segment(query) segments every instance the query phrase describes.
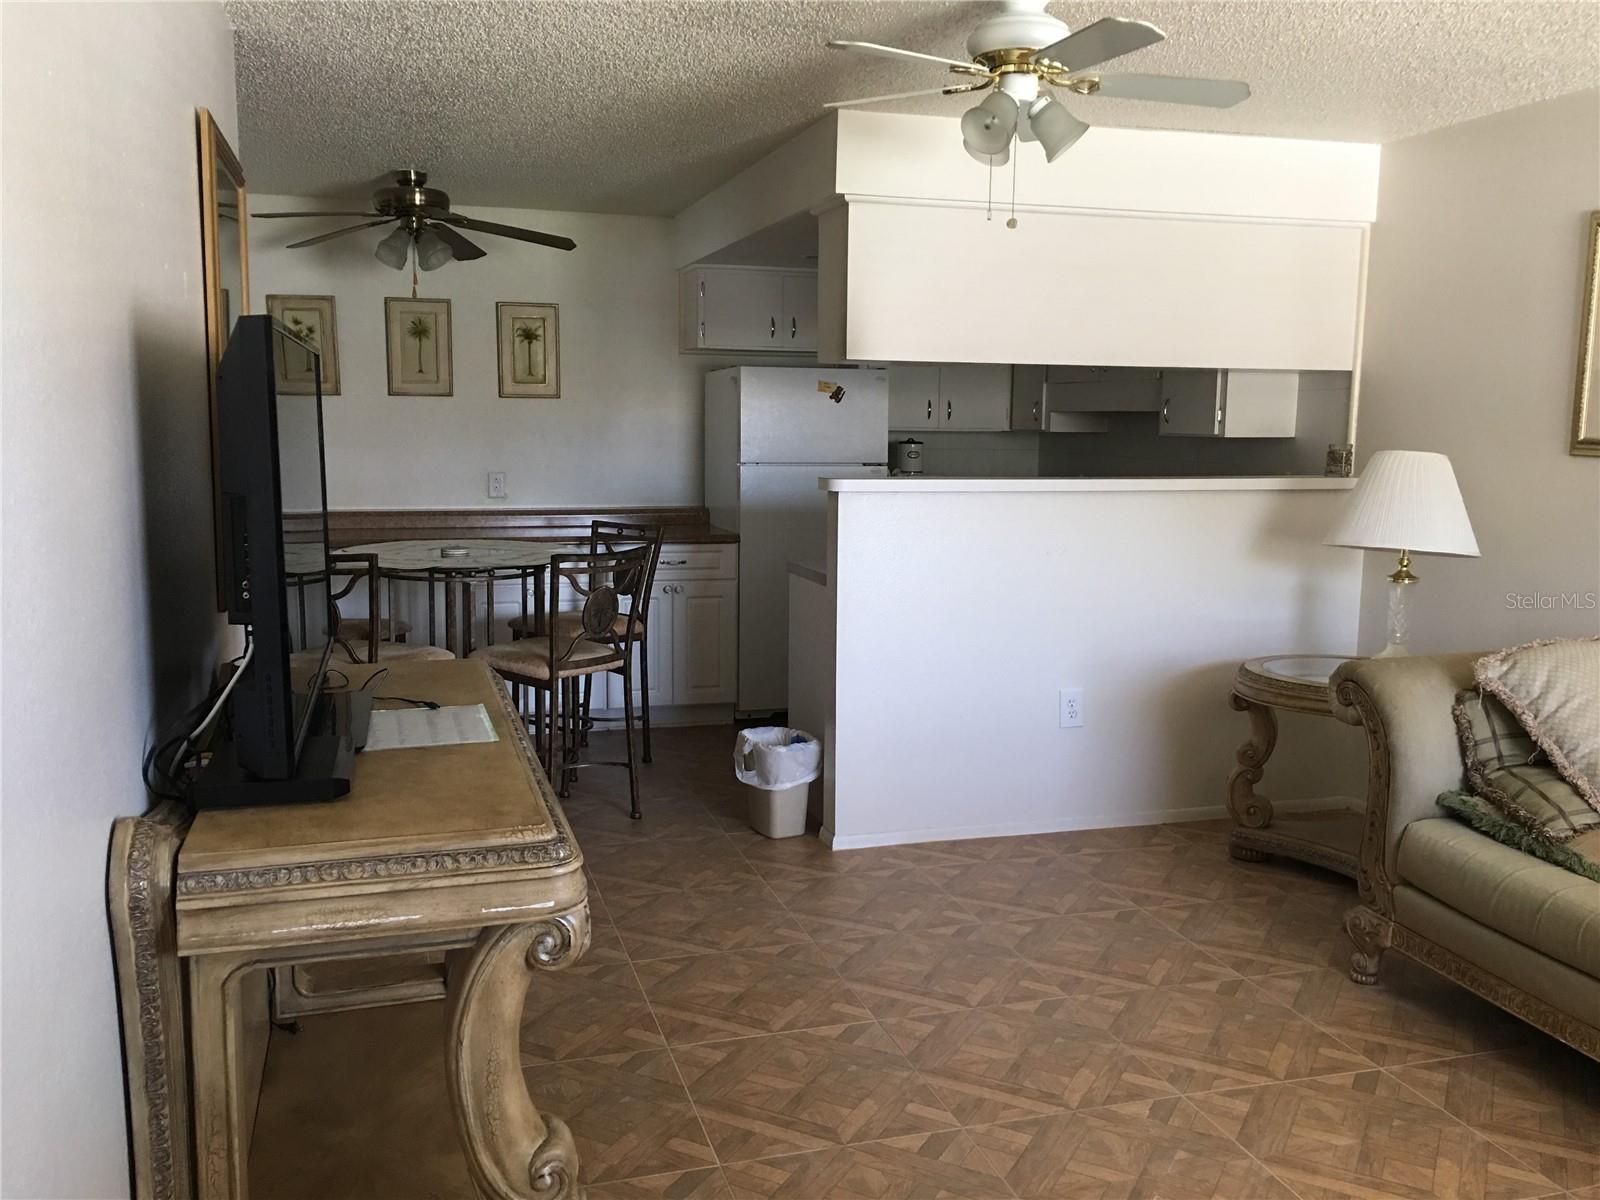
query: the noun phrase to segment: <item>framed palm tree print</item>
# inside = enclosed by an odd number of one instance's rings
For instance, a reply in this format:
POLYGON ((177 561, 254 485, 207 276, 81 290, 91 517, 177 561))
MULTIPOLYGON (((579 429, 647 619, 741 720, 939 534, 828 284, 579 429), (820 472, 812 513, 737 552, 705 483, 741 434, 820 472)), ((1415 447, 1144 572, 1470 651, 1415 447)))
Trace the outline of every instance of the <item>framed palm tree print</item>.
POLYGON ((387 353, 388 394, 404 396, 453 396, 451 302, 446 299, 389 298, 384 299, 387 353))
POLYGON ((559 398, 560 394, 560 360, 558 306, 554 304, 501 302, 496 305, 498 336, 499 394, 503 397, 559 398))
POLYGON ((275 366, 277 390, 283 394, 312 394, 316 390, 312 364, 319 359, 321 367, 321 395, 326 396, 340 395, 339 364, 334 296, 267 294, 266 301, 268 314, 283 324, 295 335, 318 351, 316 358, 297 347, 279 345, 275 366))

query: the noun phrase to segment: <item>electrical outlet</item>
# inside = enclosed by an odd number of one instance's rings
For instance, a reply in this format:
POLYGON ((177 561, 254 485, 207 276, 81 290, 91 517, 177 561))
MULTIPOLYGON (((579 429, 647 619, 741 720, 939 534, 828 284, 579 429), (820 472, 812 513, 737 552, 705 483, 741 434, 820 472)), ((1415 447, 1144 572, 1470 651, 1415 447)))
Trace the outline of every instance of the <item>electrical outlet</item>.
POLYGON ((507 499, 506 476, 505 471, 492 471, 487 474, 487 496, 491 499, 507 499))
POLYGON ((1084 707, 1083 692, 1081 688, 1064 688, 1059 691, 1059 724, 1061 728, 1072 728, 1084 726, 1084 707))

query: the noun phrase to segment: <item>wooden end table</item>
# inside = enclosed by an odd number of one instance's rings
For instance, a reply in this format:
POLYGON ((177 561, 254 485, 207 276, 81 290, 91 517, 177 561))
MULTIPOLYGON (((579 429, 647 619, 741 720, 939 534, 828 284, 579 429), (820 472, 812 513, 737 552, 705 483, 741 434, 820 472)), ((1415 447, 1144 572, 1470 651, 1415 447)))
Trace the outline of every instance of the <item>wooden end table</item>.
POLYGON ((1327 797, 1327 807, 1313 811, 1275 812, 1272 803, 1255 791, 1278 739, 1275 709, 1332 717, 1329 678, 1339 665, 1357 656, 1281 655, 1247 660, 1237 670, 1230 699, 1231 707, 1248 715, 1251 734, 1236 752, 1237 764, 1227 783, 1228 806, 1236 826, 1230 836, 1230 855, 1240 861, 1261 861, 1276 854, 1324 867, 1352 878, 1356 876, 1364 817, 1356 797, 1327 797))

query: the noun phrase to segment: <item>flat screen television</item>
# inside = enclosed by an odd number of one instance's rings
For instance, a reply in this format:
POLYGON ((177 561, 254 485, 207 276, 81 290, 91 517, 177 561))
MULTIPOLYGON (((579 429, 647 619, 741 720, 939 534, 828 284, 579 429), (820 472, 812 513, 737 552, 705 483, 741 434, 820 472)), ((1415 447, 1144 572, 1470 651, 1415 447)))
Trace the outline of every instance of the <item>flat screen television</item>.
POLYGON ((196 787, 196 801, 201 807, 330 799, 347 791, 351 744, 323 695, 336 620, 331 599, 319 361, 316 349, 267 316, 242 316, 237 321, 219 365, 217 381, 218 461, 223 553, 219 564, 230 623, 247 626, 251 651, 230 694, 225 736, 196 787), (320 658, 291 673, 291 655, 296 649, 320 651, 320 658))

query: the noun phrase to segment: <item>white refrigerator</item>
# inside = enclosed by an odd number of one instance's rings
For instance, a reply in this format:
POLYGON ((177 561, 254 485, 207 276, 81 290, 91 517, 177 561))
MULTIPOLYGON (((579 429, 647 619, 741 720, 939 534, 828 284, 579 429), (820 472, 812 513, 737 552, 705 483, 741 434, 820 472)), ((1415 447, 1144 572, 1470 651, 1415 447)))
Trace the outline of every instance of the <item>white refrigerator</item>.
POLYGON ((739 533, 739 682, 737 708, 740 713, 763 713, 787 707, 788 562, 801 560, 825 565, 827 550, 826 494, 817 488, 820 477, 885 477, 888 448, 888 391, 886 370, 831 367, 735 367, 708 373, 705 379, 705 499, 712 523, 739 533))

